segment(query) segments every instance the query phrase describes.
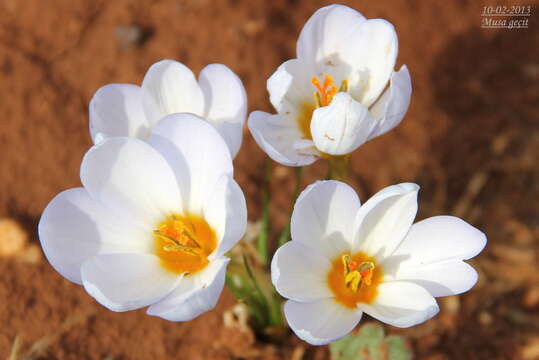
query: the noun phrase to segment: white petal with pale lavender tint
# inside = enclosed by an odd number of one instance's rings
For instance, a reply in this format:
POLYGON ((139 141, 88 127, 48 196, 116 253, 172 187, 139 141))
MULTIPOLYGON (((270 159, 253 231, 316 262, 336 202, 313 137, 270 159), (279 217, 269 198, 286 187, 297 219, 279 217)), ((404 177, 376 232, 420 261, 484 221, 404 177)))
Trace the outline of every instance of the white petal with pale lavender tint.
POLYGON ((201 89, 192 71, 184 65, 176 61, 170 60, 163 60, 152 65, 145 75, 142 85, 144 107, 147 116, 153 125, 162 118, 167 115, 175 113, 190 113, 202 115, 204 108, 204 97, 201 89))
POLYGON ((204 217, 211 227, 216 231, 218 240, 218 249, 211 255, 217 257, 223 255, 230 250, 243 235, 245 233, 247 225, 247 210, 245 198, 239 186, 230 175, 224 174, 217 182, 211 192, 208 192, 203 208, 204 217))
POLYGON ((81 284, 80 269, 83 262, 92 256, 101 253, 142 253, 150 251, 153 245, 151 234, 141 232, 136 224, 111 211, 90 197, 87 191, 83 188, 74 188, 60 193, 48 204, 41 217, 38 228, 40 242, 47 259, 58 272, 71 281, 81 284))
POLYGON ((201 214, 204 203, 209 191, 213 190, 216 182, 225 174, 232 175, 233 171, 231 155, 226 144, 223 139, 213 127, 202 119, 192 114, 173 114, 164 118, 154 127, 152 135, 148 142, 164 156, 175 173, 182 196, 183 206, 195 214, 201 214))
POLYGON ((200 272, 192 275, 183 277, 176 288, 165 298, 149 307, 148 312, 149 315, 157 316, 170 321, 189 321, 215 307, 223 288, 225 280, 226 269, 229 259, 222 257, 213 261, 204 269, 200 272))
POLYGON ((290 300, 285 303, 284 310, 285 316, 289 325, 298 337, 313 345, 326 345, 343 337, 353 330, 360 320, 362 316, 362 311, 349 309, 340 305, 332 299, 324 299, 313 302, 303 303, 290 300))
POLYGON ((316 161, 317 157, 309 152, 302 153, 293 146, 302 142, 303 136, 297 125, 281 115, 273 115, 259 111, 255 111, 250 114, 248 124, 250 131, 258 145, 274 160, 282 164, 290 166, 306 166, 316 161))
POLYGON ((99 303, 113 311, 127 311, 150 305, 168 295, 180 281, 181 277, 164 269, 160 264, 160 259, 152 254, 101 254, 88 259, 83 264, 81 268, 81 278, 86 291, 96 299, 99 303))
POLYGON ((384 266, 390 275, 397 279, 412 281, 426 288, 435 297, 459 294, 468 290, 477 282, 477 273, 471 266, 462 261, 472 258, 482 251, 486 243, 486 235, 480 231, 459 218, 448 216, 436 216, 421 221, 413 225, 406 237, 391 257, 385 259, 384 266))
POLYGON ((350 186, 338 181, 318 181, 308 187, 301 193, 296 202, 291 219, 291 233, 292 239, 323 254, 331 259, 344 252, 351 252, 355 217, 360 207, 360 202, 358 196, 350 186))
POLYGON ((324 153, 337 156, 349 154, 365 142, 375 126, 375 122, 369 112, 368 108, 353 99, 348 93, 341 92, 336 94, 332 102, 327 106, 316 109, 313 114, 310 127, 314 143, 319 150, 324 153))
POLYGON ((404 64, 399 71, 392 74, 389 86, 375 103, 370 110, 372 116, 375 120, 376 126, 373 132, 369 135, 369 139, 379 136, 389 131, 395 127, 400 123, 407 111, 410 103, 412 89, 411 84, 411 79, 407 68, 404 64))
POLYGON ((359 308, 367 314, 383 322, 397 327, 406 328, 419 324, 431 318, 438 313, 439 308, 433 296, 424 288, 414 283, 402 281, 390 281, 378 285, 378 294, 372 304, 359 304, 359 308))
POLYGON ((90 131, 93 141, 97 144, 101 140, 111 137, 118 136, 131 136, 144 139, 150 135, 151 128, 150 124, 145 115, 142 103, 142 91, 140 87, 129 84, 110 84, 102 87, 95 93, 90 102, 89 107, 89 117, 90 131))
POLYGON ((137 221, 139 226, 146 226, 151 229, 157 222, 173 212, 181 211, 182 203, 175 176, 167 161, 153 148, 145 142, 135 138, 124 138, 116 137, 103 142, 90 149, 84 157, 81 166, 81 181, 93 199, 104 204, 112 210, 130 217, 133 221, 137 221))
POLYGON ((331 266, 329 259, 325 256, 297 241, 290 241, 279 248, 274 255, 271 264, 271 269, 272 281, 277 291, 284 297, 294 300, 308 302, 333 297, 331 292, 327 284, 327 273, 331 266))
POLYGON ((201 72, 199 78, 199 82, 205 101, 205 106, 203 116, 210 121, 223 137, 227 144, 231 153, 232 157, 236 156, 241 146, 243 135, 243 127, 246 119, 247 103, 247 97, 242 83, 238 76, 227 67, 220 64, 212 64, 205 67, 201 72))
POLYGON ((379 259, 383 259, 391 254, 399 245, 408 232, 415 218, 418 209, 417 202, 417 197, 419 188, 416 184, 410 183, 404 183, 384 188, 367 201, 358 212, 355 224, 357 231, 355 235, 354 251, 360 250, 379 259))

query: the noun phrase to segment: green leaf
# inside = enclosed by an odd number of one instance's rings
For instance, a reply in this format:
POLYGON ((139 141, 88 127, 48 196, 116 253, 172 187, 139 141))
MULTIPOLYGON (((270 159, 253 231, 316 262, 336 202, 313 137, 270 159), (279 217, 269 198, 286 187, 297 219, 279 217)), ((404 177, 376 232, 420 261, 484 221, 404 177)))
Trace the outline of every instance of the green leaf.
POLYGON ((408 360, 412 359, 412 353, 408 344, 405 338, 400 336, 385 336, 383 327, 376 324, 367 324, 362 326, 359 330, 330 345, 331 360, 408 360))
POLYGON ((269 249, 268 245, 269 231, 270 224, 269 223, 269 210, 271 197, 270 190, 270 184, 272 172, 272 161, 268 158, 266 158, 265 165, 265 171, 263 187, 262 198, 262 208, 261 227, 260 232, 257 239, 257 251, 261 262, 265 267, 269 262, 269 249))
POLYGON ((388 359, 395 360, 411 360, 413 357, 413 355, 409 345, 406 341, 404 337, 396 336, 387 336, 385 342, 387 346, 388 354, 388 359))
POLYGON ((232 273, 228 272, 226 275, 226 284, 235 297, 240 301, 245 303, 248 307, 255 322, 255 327, 262 328, 269 322, 268 315, 268 309, 266 301, 262 300, 252 285, 251 281, 246 274, 232 273))

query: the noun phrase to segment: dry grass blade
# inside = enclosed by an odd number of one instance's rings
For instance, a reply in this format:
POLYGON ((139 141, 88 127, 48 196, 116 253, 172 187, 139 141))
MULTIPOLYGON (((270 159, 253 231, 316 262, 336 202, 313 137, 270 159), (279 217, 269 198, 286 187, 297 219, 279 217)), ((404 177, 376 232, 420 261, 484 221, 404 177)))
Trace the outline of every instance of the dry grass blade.
POLYGON ((21 348, 22 342, 21 337, 17 335, 15 338, 14 342, 13 342, 10 354, 8 358, 8 360, 17 360, 19 359, 19 355, 21 348))
POLYGON ((73 316, 69 318, 61 325, 59 329, 51 334, 40 339, 33 343, 29 350, 23 355, 19 354, 21 353, 22 342, 19 336, 16 337, 12 347, 10 356, 7 360, 35 360, 45 355, 50 346, 56 342, 64 334, 74 327, 85 323, 88 318, 93 314, 89 313, 86 313, 73 316))

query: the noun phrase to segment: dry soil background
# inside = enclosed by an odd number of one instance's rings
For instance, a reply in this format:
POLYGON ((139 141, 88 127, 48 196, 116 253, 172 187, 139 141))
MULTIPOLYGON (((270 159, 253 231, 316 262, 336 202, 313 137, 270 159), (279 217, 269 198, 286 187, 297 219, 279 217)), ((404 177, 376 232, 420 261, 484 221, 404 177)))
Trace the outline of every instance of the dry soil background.
MULTIPOLYGON (((250 333, 224 326, 223 314, 234 305, 234 299, 226 290, 216 310, 186 324, 169 323, 137 311, 120 314, 101 308, 80 288, 59 276, 40 255, 35 229, 42 209, 57 192, 79 185, 79 164, 89 145, 87 106, 92 94, 105 83, 140 83, 148 66, 164 57, 180 60, 197 72, 208 63, 225 63, 241 76, 249 94, 249 109, 270 109, 264 82, 281 62, 295 55, 295 41, 304 22, 318 8, 330 2, 291 0, 204 0, 148 1, 0 0, 0 217, 17 221, 23 231, 4 219, 0 224, 0 310, 0 357, 6 357, 16 341, 24 351, 43 348, 42 359, 327 359, 327 349, 308 347, 293 336, 280 347, 256 342, 250 333)), ((407 331, 386 327, 387 332, 408 335, 419 359, 539 359, 539 8, 536 1, 513 3, 533 6, 528 29, 480 29, 482 7, 498 2, 464 1, 357 1, 342 1, 369 16, 385 18, 395 24, 399 37, 399 64, 407 64, 412 74, 414 89, 411 108, 403 123, 395 130, 363 146, 353 157, 353 169, 362 199, 392 182, 415 181, 421 185, 419 218, 440 214, 455 214, 478 226, 490 236, 487 249, 474 263, 481 275, 479 284, 467 295, 441 300, 442 310, 436 319, 407 331)), ((235 162, 237 178, 248 199, 250 220, 259 217, 264 156, 246 131, 243 148, 235 162)), ((272 211, 274 232, 284 224, 292 190, 293 169, 277 167, 272 185, 274 200, 272 211)), ((323 163, 308 168, 303 186, 326 174, 323 163)))

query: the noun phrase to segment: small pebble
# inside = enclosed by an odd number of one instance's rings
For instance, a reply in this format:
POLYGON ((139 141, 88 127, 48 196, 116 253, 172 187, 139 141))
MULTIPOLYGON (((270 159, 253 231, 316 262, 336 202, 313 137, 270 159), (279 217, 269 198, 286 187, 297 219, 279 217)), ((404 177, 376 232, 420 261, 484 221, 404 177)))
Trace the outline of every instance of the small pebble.
POLYGON ((527 308, 534 308, 538 306, 539 304, 539 287, 538 285, 534 285, 527 290, 523 298, 523 305, 527 308))
POLYGON ((17 222, 11 219, 0 219, 0 256, 11 256, 16 254, 21 251, 24 247, 27 241, 27 234, 17 222))
POLYGON ((482 311, 479 315, 479 321, 482 325, 487 326, 491 325, 493 321, 492 315, 489 313, 485 311, 482 311))

